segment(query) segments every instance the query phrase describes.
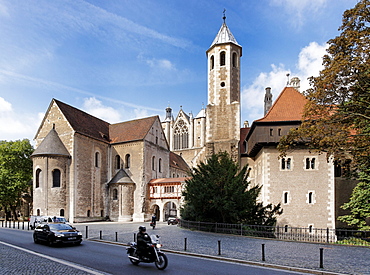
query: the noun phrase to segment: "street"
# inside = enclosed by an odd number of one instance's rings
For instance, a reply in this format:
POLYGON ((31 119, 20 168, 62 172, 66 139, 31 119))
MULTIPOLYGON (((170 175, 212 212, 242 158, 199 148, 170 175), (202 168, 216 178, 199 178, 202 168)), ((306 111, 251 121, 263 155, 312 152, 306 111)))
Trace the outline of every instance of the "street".
POLYGON ((126 253, 126 247, 121 245, 116 245, 84 240, 80 246, 65 246, 49 247, 44 244, 34 244, 32 238, 32 231, 27 231, 5 228, 0 228, 0 249, 1 257, 0 274, 38 274, 41 272, 45 274, 65 273, 82 274, 160 274, 168 273, 185 274, 272 274, 276 275, 291 274, 303 274, 294 272, 247 265, 243 264, 237 264, 223 261, 200 258, 170 253, 166 253, 169 260, 169 266, 163 271, 157 270, 154 264, 145 264, 141 263, 137 266, 132 265, 128 259, 126 253), (37 261, 43 262, 43 264, 36 264, 32 258, 37 257, 37 261), (23 259, 19 261, 20 253, 23 259), (12 273, 12 266, 16 272, 12 273), (15 257, 18 261, 13 261, 15 257), (22 250, 15 248, 20 247, 22 250))

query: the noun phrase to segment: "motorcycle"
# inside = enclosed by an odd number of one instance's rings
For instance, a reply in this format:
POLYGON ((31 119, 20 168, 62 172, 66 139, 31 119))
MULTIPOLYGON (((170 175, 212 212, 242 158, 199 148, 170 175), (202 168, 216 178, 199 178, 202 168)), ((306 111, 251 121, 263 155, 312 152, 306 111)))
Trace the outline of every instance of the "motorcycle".
POLYGON ((167 266, 168 265, 168 261, 167 257, 164 253, 160 251, 160 247, 162 246, 160 243, 159 236, 157 235, 152 235, 151 238, 151 243, 149 244, 149 248, 147 249, 147 253, 144 255, 138 255, 137 247, 137 243, 135 242, 130 242, 128 247, 127 250, 128 257, 132 264, 137 265, 141 262, 148 263, 152 263, 154 262, 156 267, 160 270, 164 270, 167 266))

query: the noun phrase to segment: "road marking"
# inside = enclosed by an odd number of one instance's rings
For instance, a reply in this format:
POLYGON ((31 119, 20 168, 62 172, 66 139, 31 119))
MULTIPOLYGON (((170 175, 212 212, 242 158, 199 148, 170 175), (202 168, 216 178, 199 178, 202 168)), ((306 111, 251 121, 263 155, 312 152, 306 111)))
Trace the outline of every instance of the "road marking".
POLYGON ((45 258, 62 264, 81 270, 87 272, 91 274, 98 275, 102 275, 102 274, 106 275, 109 273, 104 273, 92 270, 75 264, 68 262, 64 260, 59 259, 49 256, 37 253, 37 252, 32 251, 10 244, 0 241, 0 244, 2 244, 31 254, 45 258))

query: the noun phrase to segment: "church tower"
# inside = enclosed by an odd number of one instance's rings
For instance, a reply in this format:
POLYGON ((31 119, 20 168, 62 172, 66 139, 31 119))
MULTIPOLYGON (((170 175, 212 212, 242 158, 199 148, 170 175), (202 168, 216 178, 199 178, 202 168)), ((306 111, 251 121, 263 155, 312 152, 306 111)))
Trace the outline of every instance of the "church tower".
POLYGON ((213 154, 222 151, 227 151, 237 162, 238 158, 240 131, 240 58, 242 55, 242 48, 237 42, 226 24, 225 14, 223 18, 224 22, 210 47, 206 52, 208 61, 208 94, 207 117, 206 146, 206 157, 208 158, 213 154))

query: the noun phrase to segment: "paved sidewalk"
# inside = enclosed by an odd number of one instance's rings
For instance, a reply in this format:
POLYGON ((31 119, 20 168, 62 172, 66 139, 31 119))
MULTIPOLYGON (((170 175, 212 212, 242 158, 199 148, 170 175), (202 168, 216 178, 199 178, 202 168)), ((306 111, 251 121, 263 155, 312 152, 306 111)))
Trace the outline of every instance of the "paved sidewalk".
POLYGON ((334 272, 344 274, 370 274, 370 248, 366 247, 359 247, 296 242, 279 241, 270 239, 252 238, 247 237, 194 231, 179 228, 179 227, 160 222, 154 230, 149 227, 149 223, 128 223, 106 222, 101 222, 97 223, 86 223, 74 224, 78 229, 83 232, 83 237, 86 238, 86 228, 88 231, 88 239, 92 239, 100 240, 100 233, 103 240, 116 242, 126 244, 134 240, 134 235, 138 230, 139 225, 147 226, 147 232, 150 234, 157 234, 161 236, 161 240, 163 244, 163 249, 215 256, 225 258, 229 258, 253 262, 302 268, 327 272, 334 272), (323 253, 324 257, 323 264, 324 268, 320 268, 320 248, 323 248, 323 253), (262 261, 262 244, 264 244, 265 250, 265 261, 262 261), (186 240, 186 252, 185 249, 185 238, 186 240))

